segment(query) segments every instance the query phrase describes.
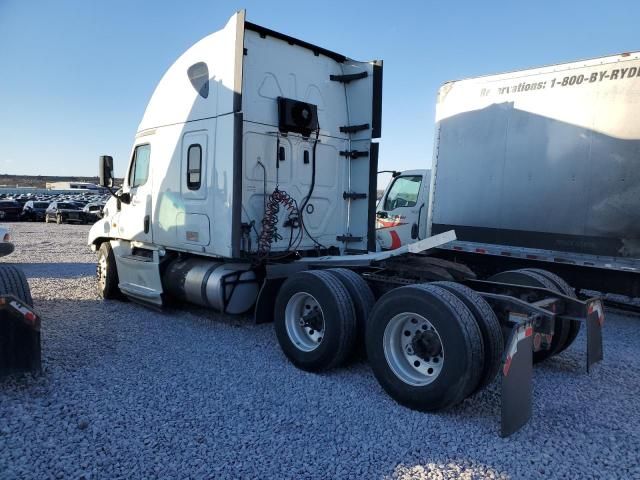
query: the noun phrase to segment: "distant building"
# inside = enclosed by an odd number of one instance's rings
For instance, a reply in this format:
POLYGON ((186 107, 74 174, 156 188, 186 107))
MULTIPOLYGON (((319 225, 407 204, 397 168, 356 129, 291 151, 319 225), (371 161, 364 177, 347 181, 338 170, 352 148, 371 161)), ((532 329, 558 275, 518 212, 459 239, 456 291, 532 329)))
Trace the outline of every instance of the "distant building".
POLYGON ((64 181, 60 182, 47 182, 45 187, 49 190, 84 190, 92 192, 97 192, 102 191, 100 187, 93 183, 85 182, 75 182, 64 181))

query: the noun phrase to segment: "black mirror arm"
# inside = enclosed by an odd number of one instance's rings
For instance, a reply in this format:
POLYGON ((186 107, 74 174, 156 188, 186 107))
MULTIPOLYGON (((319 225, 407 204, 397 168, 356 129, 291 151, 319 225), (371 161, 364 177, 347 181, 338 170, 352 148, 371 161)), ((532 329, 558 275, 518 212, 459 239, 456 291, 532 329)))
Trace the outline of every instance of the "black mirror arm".
POLYGON ((118 196, 117 197, 122 203, 129 204, 131 203, 131 197, 130 193, 126 192, 124 193, 122 193, 118 196))
POLYGON ((118 201, 126 204, 130 204, 131 200, 131 197, 129 193, 122 193, 119 195, 115 192, 113 191, 111 187, 106 187, 111 195, 117 199, 118 201))

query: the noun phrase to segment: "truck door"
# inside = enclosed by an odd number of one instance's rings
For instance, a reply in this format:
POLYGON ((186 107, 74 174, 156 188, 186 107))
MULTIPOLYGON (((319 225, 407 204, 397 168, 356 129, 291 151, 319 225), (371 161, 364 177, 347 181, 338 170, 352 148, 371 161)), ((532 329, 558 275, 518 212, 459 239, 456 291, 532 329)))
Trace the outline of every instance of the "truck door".
POLYGON ((402 174, 394 179, 384 194, 378 206, 376 214, 376 221, 377 239, 383 249, 395 249, 418 240, 420 216, 426 208, 425 203, 421 197, 423 174, 402 174))
POLYGON ((152 188, 150 159, 151 161, 151 147, 149 143, 138 145, 134 148, 133 157, 123 185, 123 193, 130 194, 130 203, 122 203, 118 225, 120 237, 127 240, 133 240, 152 243, 151 214, 152 188))
POLYGON ((184 208, 177 216, 177 238, 179 243, 184 244, 189 248, 196 245, 205 246, 210 245, 210 227, 209 216, 211 209, 216 207, 215 202, 207 199, 207 181, 208 137, 206 130, 186 132, 183 136, 181 168, 181 195, 184 208))

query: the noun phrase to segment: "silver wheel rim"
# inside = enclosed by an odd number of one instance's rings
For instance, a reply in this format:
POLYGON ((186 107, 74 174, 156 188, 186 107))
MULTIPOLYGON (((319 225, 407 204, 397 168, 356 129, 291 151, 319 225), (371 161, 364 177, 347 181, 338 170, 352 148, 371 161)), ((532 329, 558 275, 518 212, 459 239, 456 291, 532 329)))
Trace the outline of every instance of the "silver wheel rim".
POLYGON ((98 255, 98 262, 97 271, 98 281, 101 289, 104 289, 106 282, 107 260, 106 255, 98 255))
POLYGON ((444 362, 444 350, 440 336, 434 326, 424 317, 415 313, 405 312, 395 316, 390 320, 385 329, 383 339, 383 347, 386 360, 393 373, 402 381, 413 386, 425 386, 436 380, 442 370, 444 362), (440 346, 439 353, 435 354, 432 347, 428 355, 423 351, 424 347, 420 339, 425 338, 426 334, 432 343, 437 341, 440 346))
POLYGON ((311 294, 304 292, 298 292, 291 297, 288 302, 285 309, 285 323, 287 334, 294 345, 299 349, 306 352, 310 352, 318 348, 322 341, 324 336, 325 324, 323 311, 319 303, 311 294))

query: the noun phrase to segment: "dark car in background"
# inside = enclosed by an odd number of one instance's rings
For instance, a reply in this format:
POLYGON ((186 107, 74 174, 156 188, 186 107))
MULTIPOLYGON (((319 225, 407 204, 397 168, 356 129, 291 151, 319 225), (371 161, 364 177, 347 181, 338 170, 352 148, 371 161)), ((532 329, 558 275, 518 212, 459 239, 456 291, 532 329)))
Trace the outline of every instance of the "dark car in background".
POLYGON ((22 205, 14 200, 12 199, 5 199, 0 201, 0 221, 13 221, 18 220, 22 211, 22 205))
POLYGON ((103 209, 106 203, 98 202, 93 202, 87 204, 83 209, 87 222, 91 222, 93 223, 102 218, 103 214, 103 209))
POLYGON ((28 200, 25 204, 22 210, 20 217, 23 221, 44 221, 45 217, 45 213, 50 203, 51 202, 45 201, 40 201, 28 200))
POLYGON ((59 224, 64 223, 85 223, 85 215, 80 206, 71 202, 57 202, 52 202, 46 210, 45 215, 45 223, 54 222, 59 224))

